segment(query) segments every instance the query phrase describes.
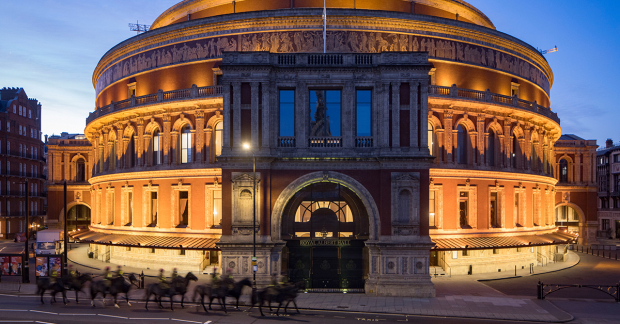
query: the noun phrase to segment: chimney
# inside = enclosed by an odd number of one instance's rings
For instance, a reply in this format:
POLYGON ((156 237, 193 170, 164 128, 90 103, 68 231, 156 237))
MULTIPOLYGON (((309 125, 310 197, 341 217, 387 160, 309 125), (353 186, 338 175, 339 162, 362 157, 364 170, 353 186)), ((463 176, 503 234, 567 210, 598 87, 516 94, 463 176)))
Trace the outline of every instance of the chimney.
POLYGON ((45 138, 45 143, 49 142, 48 141, 48 136, 46 133, 45 138))
POLYGON ((606 141, 606 148, 611 148, 613 146, 613 142, 611 138, 608 138, 606 141))

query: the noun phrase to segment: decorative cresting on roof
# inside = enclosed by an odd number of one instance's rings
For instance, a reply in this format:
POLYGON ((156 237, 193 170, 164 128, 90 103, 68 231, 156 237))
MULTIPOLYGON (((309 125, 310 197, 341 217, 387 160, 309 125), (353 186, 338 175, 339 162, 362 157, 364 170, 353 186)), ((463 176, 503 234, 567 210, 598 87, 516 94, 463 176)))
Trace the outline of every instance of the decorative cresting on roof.
MULTIPOLYGON (((151 26, 151 30, 169 25, 178 20, 187 17, 187 15, 223 5, 231 3, 231 0, 184 0, 169 8, 154 21, 151 26)), ((457 14, 461 17, 482 26, 495 29, 494 25, 486 15, 470 4, 462 0, 401 0, 408 2, 413 2, 446 11, 453 14, 457 14)), ((338 8, 344 8, 353 9, 353 6, 342 6, 338 8)), ((237 2, 250 1, 248 0, 235 0, 237 2)), ((328 0, 326 5, 330 5, 328 0)), ((379 2, 382 0, 375 0, 379 2)))

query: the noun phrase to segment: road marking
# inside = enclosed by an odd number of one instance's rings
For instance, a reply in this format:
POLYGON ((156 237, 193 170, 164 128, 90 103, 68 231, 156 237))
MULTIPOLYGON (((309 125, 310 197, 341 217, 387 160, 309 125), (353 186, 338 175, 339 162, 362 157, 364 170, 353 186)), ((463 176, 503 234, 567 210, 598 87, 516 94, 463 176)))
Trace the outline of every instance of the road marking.
POLYGON ((129 318, 127 319, 136 320, 170 320, 170 318, 129 318))
POLYGON ((54 323, 44 322, 40 321, 35 321, 35 323, 48 324, 56 324, 54 323))
POLYGON ((83 313, 85 314, 75 313, 59 313, 56 315, 63 316, 97 316, 97 314, 89 314, 83 313))
POLYGON ((333 316, 336 318, 343 318, 343 319, 347 317, 337 316, 333 316))
POLYGON ((128 317, 124 317, 111 315, 103 314, 96 314, 99 316, 110 317, 115 318, 128 319, 128 317))
POLYGON ((12 312, 28 312, 28 310, 12 309, 0 309, 0 312, 5 312, 3 311, 12 312))
POLYGON ((183 322, 194 323, 203 324, 203 322, 199 322, 195 321, 185 320, 172 318, 169 320, 174 321, 178 321, 183 322))
POLYGON ((30 310, 30 312, 42 313, 47 314, 58 315, 58 313, 50 312, 42 311, 34 310, 30 310))

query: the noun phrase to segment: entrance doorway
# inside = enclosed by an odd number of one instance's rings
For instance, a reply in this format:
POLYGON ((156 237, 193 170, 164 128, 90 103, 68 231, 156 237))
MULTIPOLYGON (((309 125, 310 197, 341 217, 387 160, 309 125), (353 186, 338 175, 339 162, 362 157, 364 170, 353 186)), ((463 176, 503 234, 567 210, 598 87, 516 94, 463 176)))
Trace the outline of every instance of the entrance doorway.
POLYGON ((284 211, 282 229, 282 238, 288 242, 283 250, 283 269, 293 282, 304 281, 311 291, 344 291, 364 289, 364 277, 368 274, 366 257, 368 253, 364 243, 368 238, 369 232, 368 215, 359 197, 349 189, 336 183, 323 182, 310 185, 297 192, 289 202, 284 211))
POLYGON ((67 230, 69 231, 81 229, 86 229, 90 225, 91 219, 91 211, 89 207, 85 205, 78 204, 70 208, 67 213, 67 230))

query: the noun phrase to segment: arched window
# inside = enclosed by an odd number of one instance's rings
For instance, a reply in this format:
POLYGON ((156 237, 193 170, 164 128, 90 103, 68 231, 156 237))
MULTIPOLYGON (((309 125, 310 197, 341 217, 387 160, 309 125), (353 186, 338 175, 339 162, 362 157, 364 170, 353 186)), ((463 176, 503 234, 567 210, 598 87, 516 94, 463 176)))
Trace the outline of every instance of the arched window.
POLYGON ((559 181, 562 183, 568 183, 568 161, 567 163, 566 159, 561 159, 559 165, 559 181))
POLYGON ((126 151, 127 157, 127 167, 132 168, 136 165, 135 161, 136 157, 135 150, 135 142, 133 134, 130 137, 127 147, 127 153, 126 151))
POLYGON ((490 129, 489 132, 487 140, 487 157, 488 165, 491 166, 495 166, 495 135, 494 131, 490 129))
POLYGON ((179 138, 178 149, 179 147, 179 163, 191 163, 191 131, 189 125, 185 125, 181 130, 179 138))
POLYGON ((152 165, 158 165, 162 163, 161 137, 160 133, 158 129, 157 129, 152 132, 154 133, 153 134, 151 139, 152 161, 152 165))
POLYGON ((215 156, 217 156, 221 155, 223 140, 223 124, 224 123, 220 122, 215 126, 214 146, 215 144, 215 156))
POLYGON ((76 181, 79 182, 84 182, 86 181, 85 176, 85 163, 84 159, 81 159, 81 158, 77 160, 76 165, 76 181))
POLYGON ((467 164, 467 132, 462 125, 458 125, 457 128, 457 142, 456 155, 457 163, 460 164, 467 164))
POLYGON ((516 136, 513 136, 512 145, 512 157, 511 155, 512 166, 513 168, 517 168, 517 157, 519 153, 519 147, 518 140, 516 136))
POLYGON ((438 155, 437 154, 435 147, 436 140, 435 135, 434 128, 433 126, 429 121, 428 126, 428 146, 430 155, 434 156, 438 155))

